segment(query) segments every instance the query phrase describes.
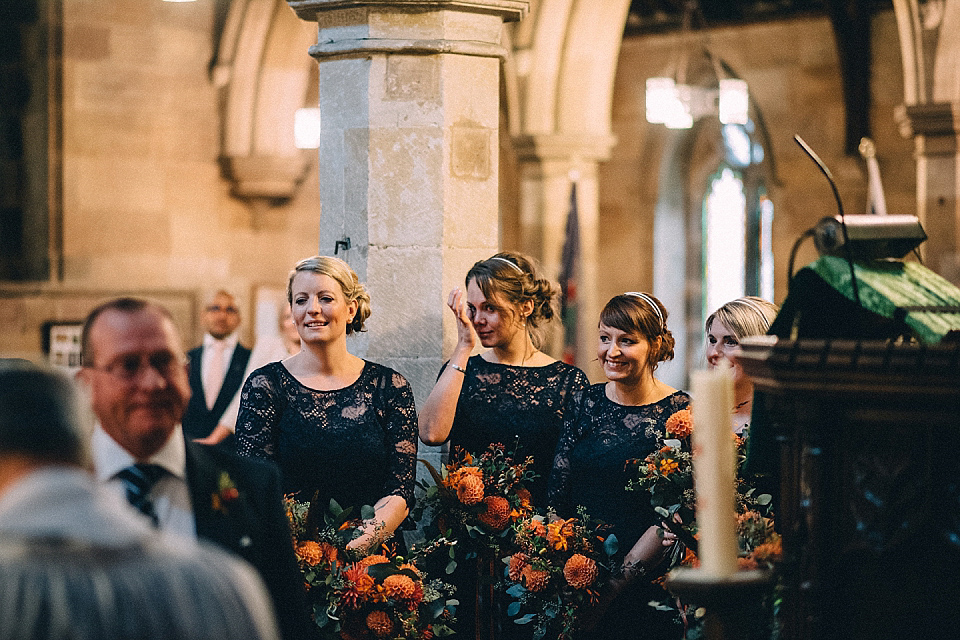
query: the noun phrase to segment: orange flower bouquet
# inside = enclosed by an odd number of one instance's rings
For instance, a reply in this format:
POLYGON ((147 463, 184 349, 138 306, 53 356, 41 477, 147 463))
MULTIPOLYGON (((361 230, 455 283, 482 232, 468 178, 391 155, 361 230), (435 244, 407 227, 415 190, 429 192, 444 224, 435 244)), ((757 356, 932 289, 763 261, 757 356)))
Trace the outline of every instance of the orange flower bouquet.
MULTIPOLYGON (((451 455, 451 460, 438 471, 429 462, 421 460, 432 476, 433 483, 419 482, 425 493, 415 509, 414 517, 419 520, 426 514, 425 529, 429 534, 456 541, 468 559, 480 553, 498 555, 513 538, 513 523, 533 512, 528 486, 537 475, 530 469, 532 457, 518 462, 499 444, 492 444, 481 455, 475 455, 458 449, 451 455)), ((455 547, 451 547, 447 572, 452 573, 457 566, 455 547)))
POLYGON ((533 637, 563 640, 572 638, 578 627, 578 614, 598 600, 600 586, 609 578, 612 556, 617 552, 618 543, 614 535, 603 535, 603 525, 593 520, 580 508, 575 518, 546 521, 540 514, 521 520, 514 525, 516 551, 505 559, 504 580, 505 593, 512 599, 506 611, 516 624, 533 625, 533 637))
MULTIPOLYGON (((344 510, 333 500, 320 525, 316 523, 317 506, 295 500, 292 496, 286 496, 285 504, 292 531, 295 549, 312 607, 312 616, 323 640, 427 640, 452 633, 449 626, 456 601, 451 598, 454 589, 439 579, 430 579, 418 565, 420 560, 437 548, 416 549, 407 560, 384 547, 376 554, 347 549, 347 544, 361 533, 361 519, 351 519, 351 509, 344 510)), ((361 517, 366 520, 373 515, 369 506, 361 509, 361 517)))
MULTIPOLYGON (((637 477, 628 483, 627 489, 647 493, 654 509, 694 554, 677 555, 682 564, 695 563, 696 539, 695 497, 693 478, 693 455, 690 438, 693 430, 692 409, 688 408, 676 412, 666 421, 664 434, 659 435, 659 448, 643 459, 630 462, 637 470, 637 477)), ((747 431, 742 436, 731 433, 736 442, 737 464, 736 493, 741 566, 755 566, 752 554, 755 548, 774 540, 773 521, 770 512, 771 496, 757 491, 739 472, 746 458, 747 431)))

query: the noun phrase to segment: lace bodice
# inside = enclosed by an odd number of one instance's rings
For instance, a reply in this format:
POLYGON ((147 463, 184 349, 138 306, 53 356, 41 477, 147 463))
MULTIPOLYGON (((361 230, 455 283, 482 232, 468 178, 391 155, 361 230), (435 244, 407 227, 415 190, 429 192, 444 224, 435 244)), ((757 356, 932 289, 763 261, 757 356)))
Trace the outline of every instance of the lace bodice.
POLYGON ((534 504, 542 506, 545 502, 546 486, 558 440, 574 394, 588 385, 588 381, 581 369, 558 361, 542 367, 512 366, 488 362, 478 355, 469 359, 449 440, 452 446, 459 446, 473 453, 482 452, 489 444, 500 442, 510 451, 518 442, 520 457, 530 455, 534 457, 534 470, 541 476, 532 488, 534 504))
POLYGON ((417 419, 412 390, 404 377, 390 368, 366 361, 361 374, 353 384, 339 390, 321 391, 304 386, 278 361, 255 370, 244 384, 236 431, 238 451, 241 455, 271 460, 279 465, 283 478, 285 492, 301 492, 301 499, 309 499, 318 489, 324 505, 333 497, 344 507, 370 505, 387 495, 401 495, 412 508, 417 448, 417 419))
POLYGON ((624 468, 627 460, 642 459, 657 447, 656 434, 662 433, 666 420, 675 412, 689 406, 690 398, 685 392, 678 391, 655 403, 641 406, 626 406, 615 403, 605 396, 605 382, 591 386, 575 399, 576 409, 564 427, 549 484, 549 503, 555 507, 561 516, 570 517, 578 505, 584 506, 590 515, 611 525, 620 543, 621 553, 628 551, 648 527, 660 521, 653 508, 643 508, 642 500, 625 488, 631 476, 624 468))

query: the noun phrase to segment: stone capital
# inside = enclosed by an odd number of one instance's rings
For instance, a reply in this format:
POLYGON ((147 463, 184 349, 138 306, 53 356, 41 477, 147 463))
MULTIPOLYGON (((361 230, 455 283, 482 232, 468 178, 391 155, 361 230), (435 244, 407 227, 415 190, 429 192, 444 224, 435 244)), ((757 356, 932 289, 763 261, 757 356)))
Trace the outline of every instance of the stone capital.
POLYGON ((310 157, 306 152, 291 156, 225 156, 220 158, 221 167, 232 183, 232 193, 236 198, 247 199, 286 200, 294 197, 298 185, 303 180, 310 165, 310 157))
POLYGON ((480 15, 496 16, 503 22, 517 22, 523 19, 530 7, 530 3, 525 0, 287 0, 287 4, 304 20, 319 22, 321 29, 325 26, 346 26, 336 24, 345 18, 355 20, 359 15, 366 19, 369 15, 396 14, 419 14, 439 12, 468 13, 480 15), (335 14, 331 19, 327 14, 335 14))
POLYGON ((319 60, 369 57, 378 54, 422 55, 449 54, 505 59, 508 53, 500 43, 503 23, 522 19, 529 7, 525 0, 287 0, 301 19, 318 22, 318 41, 310 49, 310 55, 319 60))
POLYGON ((514 143, 519 159, 523 162, 542 161, 599 162, 609 159, 611 151, 618 139, 613 134, 556 133, 554 134, 528 134, 515 137, 514 143))
POLYGON ((895 112, 895 117, 899 125, 900 131, 905 138, 921 136, 930 137, 946 136, 955 138, 960 132, 960 104, 954 103, 927 103, 912 105, 900 105, 895 112))

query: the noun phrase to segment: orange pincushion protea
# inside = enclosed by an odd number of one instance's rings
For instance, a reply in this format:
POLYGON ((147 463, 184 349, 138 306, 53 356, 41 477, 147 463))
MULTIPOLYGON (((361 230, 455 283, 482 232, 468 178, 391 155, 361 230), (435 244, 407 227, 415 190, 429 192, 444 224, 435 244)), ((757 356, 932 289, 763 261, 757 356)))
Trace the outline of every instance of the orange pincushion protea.
POLYGON ((375 582, 374 578, 368 574, 365 567, 358 564, 354 564, 349 568, 345 570, 344 575, 345 579, 353 584, 356 591, 360 593, 364 593, 374 586, 375 582))
POLYGON ((504 529, 510 523, 511 509, 509 502, 503 496, 488 496, 482 500, 488 509, 477 517, 479 520, 493 529, 499 531, 504 529))
POLYGON ((526 565, 521 572, 522 582, 529 591, 536 592, 543 590, 549 581, 549 573, 545 571, 535 569, 532 565, 526 565))
POLYGON ((569 584, 576 589, 582 589, 590 586, 597 578, 599 574, 595 561, 579 553, 571 556, 567 561, 563 569, 564 576, 569 584))
POLYGON ((529 564, 529 557, 525 554, 521 552, 517 552, 511 556, 508 568, 508 576, 511 581, 520 582, 523 569, 529 564))
POLYGON ((389 636, 393 630, 393 622, 390 617, 386 612, 379 610, 374 610, 369 613, 366 618, 366 625, 374 634, 377 638, 384 638, 389 636))
POLYGON ((394 574, 385 578, 383 582, 384 589, 388 597, 395 599, 408 599, 412 597, 416 590, 416 585, 408 576, 401 574, 394 574))
POLYGON ((525 526, 526 531, 532 536, 547 537, 547 531, 546 527, 541 520, 531 519, 525 526))
POLYGON ((483 500, 484 490, 483 480, 473 475, 464 475, 457 485, 457 494, 458 498, 463 504, 470 505, 479 503, 483 500))
POLYGON ((374 554, 361 559, 359 562, 359 566, 365 567, 389 562, 389 560, 386 556, 378 554, 374 554))
POLYGON ((689 408, 677 411, 668 418, 665 424, 665 430, 667 434, 678 438, 682 438, 691 435, 693 428, 692 413, 689 408))

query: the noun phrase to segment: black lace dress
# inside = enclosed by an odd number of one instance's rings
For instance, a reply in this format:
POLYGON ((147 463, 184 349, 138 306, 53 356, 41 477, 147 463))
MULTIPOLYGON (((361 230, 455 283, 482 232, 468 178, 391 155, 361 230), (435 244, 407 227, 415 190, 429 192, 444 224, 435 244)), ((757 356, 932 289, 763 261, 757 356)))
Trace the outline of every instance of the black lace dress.
POLYGON ((372 505, 385 496, 394 495, 403 497, 412 509, 417 448, 417 419, 412 390, 404 377, 392 369, 366 361, 361 374, 354 383, 342 389, 322 391, 304 386, 278 361, 254 371, 244 384, 236 429, 238 454, 274 461, 280 468, 285 493, 299 492, 299 499, 309 500, 317 490, 324 506, 333 497, 342 507, 372 505))
POLYGON ((574 394, 588 386, 588 379, 579 368, 559 361, 540 367, 514 366, 488 362, 478 355, 469 359, 449 439, 451 447, 459 446, 473 453, 481 453, 490 443, 502 443, 509 451, 517 445, 518 460, 529 455, 534 457, 533 470, 540 476, 531 490, 533 505, 540 507, 545 505, 547 483, 556 449, 574 394))
MULTIPOLYGON (((604 383, 591 386, 577 397, 575 416, 565 425, 549 482, 548 501, 562 517, 573 517, 577 506, 583 506, 589 515, 610 525, 619 542, 619 560, 630 550, 647 528, 660 522, 659 515, 637 494, 626 490, 627 481, 634 476, 624 468, 628 460, 644 458, 657 447, 656 434, 662 433, 667 419, 674 413, 689 406, 691 398, 684 392, 678 391, 656 403, 639 406, 624 406, 608 400, 604 383)), ((676 625, 672 614, 663 614, 646 604, 652 600, 664 601, 666 594, 661 588, 640 579, 628 587, 612 604, 593 632, 582 637, 611 638, 679 638, 682 632, 676 625)))
MULTIPOLYGON (((546 505, 546 486, 557 444, 563 429, 564 420, 571 408, 574 395, 589 385, 586 375, 578 368, 558 361, 541 367, 514 366, 488 362, 478 355, 469 359, 449 439, 451 447, 460 447, 474 454, 482 453, 491 443, 500 443, 517 454, 517 459, 533 456, 533 469, 539 476, 530 488, 533 506, 542 507, 546 505)), ((458 608, 458 635, 477 640, 495 638, 521 638, 530 635, 527 628, 519 627, 506 618, 504 603, 493 594, 494 572, 502 568, 498 559, 478 558, 476 562, 463 562, 450 580, 457 586, 458 608)))

